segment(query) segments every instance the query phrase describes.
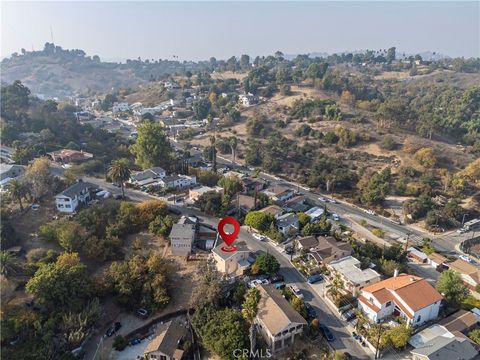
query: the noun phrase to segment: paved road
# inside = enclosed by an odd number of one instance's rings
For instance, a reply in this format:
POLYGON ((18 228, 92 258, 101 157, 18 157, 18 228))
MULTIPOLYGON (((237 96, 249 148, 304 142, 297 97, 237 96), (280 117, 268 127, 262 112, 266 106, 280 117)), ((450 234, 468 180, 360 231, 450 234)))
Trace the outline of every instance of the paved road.
MULTIPOLYGON (((241 229, 238 239, 246 242, 248 246, 253 252, 260 251, 267 252, 275 256, 281 265, 280 273, 284 276, 286 284, 296 284, 302 291, 304 295, 305 301, 309 302, 316 310, 319 320, 330 328, 333 332, 336 338, 332 345, 336 350, 348 352, 358 359, 368 359, 369 357, 363 348, 353 339, 348 331, 344 322, 336 316, 318 293, 313 290, 311 286, 291 263, 285 255, 279 252, 275 246, 267 242, 263 242, 256 240, 246 229, 241 229)), ((175 206, 185 214, 195 215, 201 219, 201 221, 213 226, 217 226, 219 219, 208 216, 197 210, 184 208, 175 206)), ((144 201, 156 197, 136 190, 129 189, 125 189, 126 196, 133 201, 144 201)), ((120 189, 98 178, 85 178, 85 180, 94 184, 115 194, 120 194, 120 189)))

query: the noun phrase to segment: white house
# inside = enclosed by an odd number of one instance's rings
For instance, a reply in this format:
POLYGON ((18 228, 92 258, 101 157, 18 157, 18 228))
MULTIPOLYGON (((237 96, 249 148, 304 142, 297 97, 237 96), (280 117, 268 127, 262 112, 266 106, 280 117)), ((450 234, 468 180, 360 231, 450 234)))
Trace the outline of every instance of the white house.
POLYGON ((172 256, 187 256, 191 253, 194 240, 195 236, 195 229, 194 225, 188 223, 178 224, 178 223, 173 225, 169 237, 171 242, 172 256))
POLYGON ((277 218, 276 223, 277 228, 283 235, 287 235, 292 231, 298 231, 299 227, 299 223, 297 214, 292 213, 287 213, 282 215, 277 218))
POLYGON ((132 174, 130 177, 130 183, 137 186, 148 186, 158 182, 157 180, 166 177, 166 172, 163 168, 159 167, 154 167, 132 174))
POLYGON ((196 177, 194 176, 180 175, 170 175, 158 180, 158 183, 161 187, 166 188, 182 188, 191 186, 196 184, 196 177))
POLYGON ((240 95, 239 98, 239 100, 243 106, 248 107, 258 103, 259 99, 258 97, 249 93, 249 94, 240 95))
POLYGON ((216 246, 212 251, 212 255, 216 265, 217 270, 221 273, 227 275, 231 276, 232 275, 237 276, 243 275, 244 271, 250 266, 250 262, 248 260, 250 252, 245 242, 239 242, 235 243, 236 251, 230 252, 223 251, 222 248, 226 246, 226 244, 222 242, 222 243, 216 246))
POLYGON ((324 208, 316 207, 312 207, 312 208, 305 212, 305 214, 309 216, 311 220, 311 222, 315 222, 319 220, 324 213, 324 208))
POLYGON ((257 315, 255 319, 255 323, 259 332, 262 336, 271 352, 274 353, 284 349, 290 346, 294 343, 296 337, 299 337, 303 332, 307 324, 306 320, 298 313, 282 295, 279 291, 274 288, 270 283, 266 285, 258 285, 257 288, 260 292, 261 298, 259 302, 257 315))
POLYGON ((112 108, 112 112, 114 113, 123 112, 130 110, 130 105, 127 103, 129 102, 122 102, 118 103, 115 103, 112 108))
POLYGON ((363 288, 361 294, 358 298, 358 308, 369 318, 371 322, 383 322, 389 317, 394 317, 399 316, 412 326, 417 327, 428 321, 435 320, 438 316, 443 296, 424 279, 416 276, 405 274, 400 275, 393 277, 363 288))
POLYGON ((0 163, 0 186, 4 186, 14 179, 23 175, 25 171, 25 167, 21 165, 0 163))
POLYGON ((77 209, 80 204, 86 204, 90 199, 90 193, 89 188, 96 187, 93 185, 80 180, 54 197, 57 210, 61 212, 69 213, 73 213, 77 209))
POLYGON ((340 276, 346 290, 351 293, 355 292, 355 293, 365 286, 379 282, 381 279, 381 275, 373 269, 367 268, 362 270, 360 267, 361 262, 357 259, 351 256, 348 256, 344 258, 330 262, 327 266, 332 271, 340 276))

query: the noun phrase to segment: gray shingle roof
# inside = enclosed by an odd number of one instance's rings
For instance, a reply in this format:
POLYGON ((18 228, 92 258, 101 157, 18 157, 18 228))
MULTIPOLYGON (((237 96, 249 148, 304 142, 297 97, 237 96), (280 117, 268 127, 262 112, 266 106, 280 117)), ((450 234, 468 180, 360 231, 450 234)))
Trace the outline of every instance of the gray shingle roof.
POLYGON ((65 196, 70 198, 74 198, 76 196, 80 195, 82 191, 86 189, 95 188, 96 186, 90 183, 79 180, 79 181, 66 189, 57 195, 58 196, 65 196))
POLYGON ((426 343, 421 347, 411 351, 412 354, 416 354, 426 356, 431 359, 465 360, 469 360, 474 358, 478 353, 468 340, 456 337, 452 338, 439 336, 426 343))

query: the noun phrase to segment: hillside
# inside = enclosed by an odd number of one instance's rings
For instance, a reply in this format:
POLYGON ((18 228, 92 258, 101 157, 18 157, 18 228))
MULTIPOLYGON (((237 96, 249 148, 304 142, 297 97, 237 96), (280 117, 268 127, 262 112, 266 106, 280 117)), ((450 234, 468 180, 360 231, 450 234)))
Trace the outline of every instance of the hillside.
POLYGON ((75 95, 89 95, 99 92, 109 91, 113 88, 117 89, 130 87, 177 72, 183 72, 200 68, 201 64, 190 62, 183 62, 163 60, 128 60, 125 64, 109 62, 102 62, 98 56, 87 56, 83 50, 65 50, 48 42, 43 50, 28 52, 23 49, 21 54, 14 53, 10 58, 3 59, 1 63, 2 82, 11 83, 16 80, 21 80, 33 93, 45 98, 54 97, 65 97, 75 95))

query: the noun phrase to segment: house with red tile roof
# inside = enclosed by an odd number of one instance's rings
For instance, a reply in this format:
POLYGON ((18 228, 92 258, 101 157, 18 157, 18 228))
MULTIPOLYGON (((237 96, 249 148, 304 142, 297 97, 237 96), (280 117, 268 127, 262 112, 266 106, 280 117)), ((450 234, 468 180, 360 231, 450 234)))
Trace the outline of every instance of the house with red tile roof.
POLYGON ((412 326, 417 327, 428 321, 435 320, 438 316, 443 296, 424 279, 416 276, 406 274, 402 274, 395 277, 390 278, 363 288, 358 299, 358 308, 369 318, 371 322, 381 322, 392 316, 394 317, 399 316, 412 326))

